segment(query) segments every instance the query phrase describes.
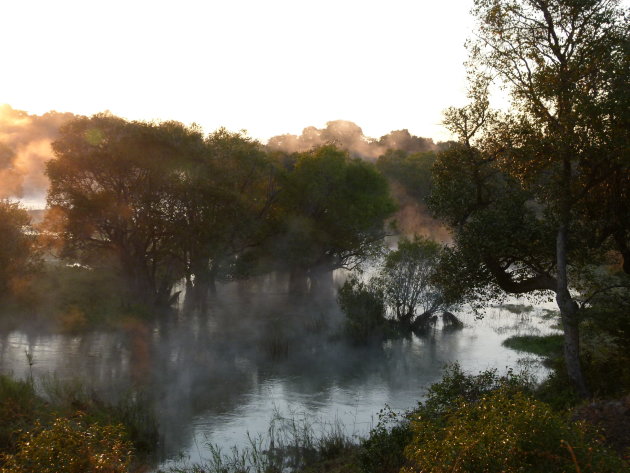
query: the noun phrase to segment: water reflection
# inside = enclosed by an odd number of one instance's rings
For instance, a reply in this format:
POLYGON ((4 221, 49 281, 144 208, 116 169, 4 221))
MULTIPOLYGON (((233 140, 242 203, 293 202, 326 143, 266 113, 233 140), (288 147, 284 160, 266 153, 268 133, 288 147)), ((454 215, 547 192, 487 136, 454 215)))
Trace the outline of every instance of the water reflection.
POLYGON ((476 321, 472 315, 460 313, 466 327, 457 331, 436 329, 421 337, 415 336, 368 347, 354 347, 331 335, 337 331, 335 307, 311 305, 305 310, 299 306, 257 301, 248 297, 246 306, 224 303, 206 317, 180 315, 151 322, 130 321, 115 331, 101 331, 77 335, 43 334, 26 331, 14 331, 0 335, 0 369, 20 377, 28 376, 27 351, 33 355, 35 377, 53 373, 62 379, 81 378, 104 397, 111 398, 134 386, 150 391, 154 400, 162 437, 161 455, 165 460, 183 453, 195 461, 207 454, 203 447, 207 441, 226 447, 247 442, 247 433, 265 433, 275 412, 307 414, 323 422, 340 420, 351 434, 364 435, 376 421, 375 415, 386 403, 394 409, 406 409, 414 406, 430 384, 438 380, 445 363, 458 361, 465 370, 474 371, 496 367, 501 371, 518 365, 523 358, 516 353, 501 346, 501 341, 515 333, 548 333, 549 321, 541 318, 537 309, 525 316, 513 314, 499 308, 489 308, 484 321, 476 321), (279 358, 269 351, 269 339, 287 343, 287 354, 279 358), (326 314, 326 327, 322 327, 322 314, 326 314))

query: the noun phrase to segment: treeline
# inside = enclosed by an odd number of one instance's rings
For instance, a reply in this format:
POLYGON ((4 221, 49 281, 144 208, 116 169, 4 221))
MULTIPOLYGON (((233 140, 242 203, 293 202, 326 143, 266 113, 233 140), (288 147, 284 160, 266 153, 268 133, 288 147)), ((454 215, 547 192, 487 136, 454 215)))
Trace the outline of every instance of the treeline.
POLYGON ((46 166, 49 180, 47 228, 56 235, 61 247, 61 255, 91 265, 115 263, 126 283, 128 299, 165 307, 173 302, 175 283, 186 280, 188 303, 203 309, 218 280, 232 280, 274 270, 290 271, 290 287, 293 292, 313 291, 335 268, 352 267, 376 251, 385 233, 385 223, 395 210, 395 204, 389 195, 387 181, 370 162, 350 157, 349 153, 330 144, 299 153, 269 152, 258 142, 240 134, 221 129, 204 137, 199 129, 174 122, 153 123, 133 122, 102 113, 89 118, 78 118, 63 126, 53 146, 55 156, 46 166))

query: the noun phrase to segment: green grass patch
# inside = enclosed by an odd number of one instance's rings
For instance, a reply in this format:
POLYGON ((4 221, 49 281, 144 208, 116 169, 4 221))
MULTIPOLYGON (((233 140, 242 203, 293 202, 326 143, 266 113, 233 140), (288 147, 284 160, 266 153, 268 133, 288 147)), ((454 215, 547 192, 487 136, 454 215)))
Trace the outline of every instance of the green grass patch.
POLYGON ((563 344, 563 335, 548 335, 544 336, 528 335, 524 336, 513 336, 503 341, 502 345, 508 348, 520 351, 531 353, 549 358, 562 354, 563 344))
POLYGON ((500 307, 512 313, 517 314, 522 314, 532 312, 535 308, 531 305, 517 304, 502 304, 500 307))

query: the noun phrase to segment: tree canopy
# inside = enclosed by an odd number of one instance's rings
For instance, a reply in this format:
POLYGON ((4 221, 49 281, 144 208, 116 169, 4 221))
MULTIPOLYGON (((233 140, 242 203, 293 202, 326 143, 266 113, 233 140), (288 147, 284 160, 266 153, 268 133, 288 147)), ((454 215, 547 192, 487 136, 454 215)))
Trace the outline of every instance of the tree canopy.
POLYGON ((283 229, 280 236, 273 244, 276 252, 281 252, 296 278, 303 278, 310 271, 329 272, 337 268, 352 268, 375 252, 385 235, 384 221, 393 214, 395 205, 389 194, 387 182, 372 164, 356 158, 350 158, 348 152, 340 150, 331 144, 307 152, 296 154, 282 183, 283 188, 279 204, 282 210, 283 229))
POLYGON ((116 262, 127 283, 130 299, 163 306, 172 302, 174 286, 179 280, 185 280, 191 307, 205 309, 216 279, 230 280, 273 269, 297 269, 315 285, 316 274, 330 277, 332 269, 354 266, 375 251, 384 236, 384 223, 394 210, 386 181, 374 166, 330 145, 291 155, 280 152, 267 152, 260 143, 242 134, 220 129, 204 137, 198 129, 175 122, 152 123, 132 122, 106 114, 77 118, 62 128, 59 139, 53 144, 55 158, 48 163, 47 172, 51 182, 47 200, 52 210, 62 216, 61 235, 65 253, 93 263, 109 259, 116 262))
POLYGON ((177 242, 175 236, 178 222, 174 218, 177 214, 176 203, 171 197, 178 173, 183 168, 183 159, 202 142, 202 136, 195 128, 189 129, 175 122, 158 124, 126 121, 110 115, 96 115, 90 118, 79 118, 70 122, 61 129, 59 139, 52 144, 56 157, 47 164, 47 172, 51 183, 48 195, 48 205, 64 214, 65 225, 62 237, 70 251, 79 252, 84 256, 100 257, 107 255, 117 260, 126 279, 132 298, 159 304, 166 303, 170 298, 173 284, 183 273, 182 263, 177 257, 177 242))
POLYGON ((38 256, 34 246, 34 235, 30 226, 30 219, 28 213, 17 203, 4 199, 0 199, 0 300, 5 298, 11 293, 20 289, 28 277, 37 266, 38 256))
POLYGON ((625 258, 628 242, 626 205, 615 203, 627 195, 628 145, 627 69, 628 26, 619 1, 529 0, 475 0, 473 12, 478 21, 478 36, 470 42, 471 105, 447 110, 444 123, 459 136, 460 144, 440 155, 434 169, 434 190, 430 200, 433 211, 453 228, 455 243, 444 263, 454 284, 462 286, 471 298, 477 292, 491 297, 503 291, 519 294, 553 291, 560 311, 565 335, 565 357, 569 376, 583 395, 587 393, 579 362, 579 306, 570 291, 572 274, 587 261, 605 262, 605 250, 614 245, 625 258), (513 101, 507 114, 494 112, 488 107, 487 88, 491 78, 508 88, 513 101), (595 199, 605 210, 606 217, 592 219, 595 199))

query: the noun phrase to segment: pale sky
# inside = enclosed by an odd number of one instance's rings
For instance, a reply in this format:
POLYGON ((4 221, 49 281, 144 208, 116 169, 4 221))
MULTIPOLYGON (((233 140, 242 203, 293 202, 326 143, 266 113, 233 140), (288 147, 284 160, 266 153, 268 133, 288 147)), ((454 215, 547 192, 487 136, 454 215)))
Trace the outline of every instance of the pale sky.
POLYGON ((232 130, 246 129, 251 136, 263 140, 280 133, 300 133, 305 126, 323 127, 327 121, 341 119, 355 121, 367 135, 377 137, 395 129, 407 128, 414 134, 439 140, 449 138, 440 124, 442 110, 449 106, 465 104, 464 40, 472 34, 471 0, 307 0, 186 0, 170 1, 148 0, 1 0, 0 5, 0 43, 1 47, 0 102, 37 115, 52 110, 88 115, 106 110, 129 119, 174 119, 188 124, 196 122, 209 132, 222 125, 232 130))

